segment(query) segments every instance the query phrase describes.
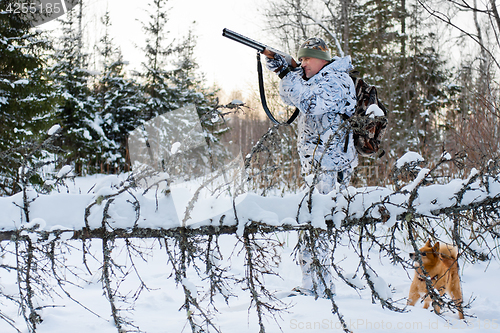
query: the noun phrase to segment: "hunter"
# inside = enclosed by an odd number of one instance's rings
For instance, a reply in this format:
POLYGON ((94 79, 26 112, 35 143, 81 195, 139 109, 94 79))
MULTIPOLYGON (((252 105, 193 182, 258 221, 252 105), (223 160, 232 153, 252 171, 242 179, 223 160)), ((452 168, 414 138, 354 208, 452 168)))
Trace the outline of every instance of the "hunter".
MULTIPOLYGON (((309 186, 314 186, 321 194, 327 194, 335 189, 345 189, 348 185, 354 169, 357 165, 358 159, 351 132, 343 124, 345 120, 353 114, 356 103, 356 93, 354 84, 348 73, 352 68, 350 56, 332 58, 329 49, 322 38, 309 38, 300 47, 297 57, 301 64, 299 69, 291 69, 283 56, 277 53, 272 56, 266 52, 266 68, 277 73, 281 79, 279 87, 280 96, 283 102, 299 109, 297 148, 301 163, 301 172, 309 186)), ((293 289, 300 293, 322 297, 326 297, 324 286, 311 269, 311 254, 303 242, 304 233, 300 233, 299 246, 299 262, 302 272, 302 286, 293 289)), ((325 280, 333 294, 335 289, 331 275, 328 254, 324 251, 319 258, 323 266, 325 280)))

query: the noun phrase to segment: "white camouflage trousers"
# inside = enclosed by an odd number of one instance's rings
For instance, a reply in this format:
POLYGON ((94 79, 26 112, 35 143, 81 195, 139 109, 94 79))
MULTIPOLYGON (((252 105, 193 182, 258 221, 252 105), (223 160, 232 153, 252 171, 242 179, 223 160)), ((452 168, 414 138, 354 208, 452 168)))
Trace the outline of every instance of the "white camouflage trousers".
POLYGON ((329 288, 332 294, 335 294, 335 287, 330 269, 331 265, 330 250, 324 246, 329 244, 328 236, 324 233, 319 234, 316 241, 313 245, 315 254, 319 264, 319 266, 315 268, 313 260, 314 256, 310 248, 311 245, 307 239, 307 231, 300 231, 299 234, 298 257, 299 265, 302 272, 302 284, 300 289, 315 296, 323 298, 327 298, 328 296, 325 291, 325 285, 329 288))

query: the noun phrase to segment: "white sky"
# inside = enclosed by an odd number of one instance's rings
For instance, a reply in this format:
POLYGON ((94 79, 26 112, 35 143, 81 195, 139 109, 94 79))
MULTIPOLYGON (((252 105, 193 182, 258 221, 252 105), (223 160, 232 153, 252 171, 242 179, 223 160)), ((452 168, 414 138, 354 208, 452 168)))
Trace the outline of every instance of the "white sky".
MULTIPOLYGON (((171 36, 181 38, 186 35, 190 27, 197 38, 196 60, 199 65, 199 71, 205 73, 209 85, 216 83, 228 93, 234 90, 245 90, 250 87, 257 88, 256 57, 256 51, 226 38, 222 36, 222 29, 227 28, 267 44, 271 43, 265 37, 264 25, 260 6, 267 0, 170 0, 168 3, 171 8, 168 15, 169 19, 168 30, 171 36)), ((140 21, 146 18, 145 10, 147 6, 147 1, 115 0, 89 0, 89 9, 95 10, 94 19, 91 18, 88 29, 101 29, 100 18, 108 5, 112 22, 112 33, 115 43, 121 47, 125 60, 130 62, 130 67, 138 67, 143 59, 142 51, 134 45, 144 46, 144 35, 140 21)))

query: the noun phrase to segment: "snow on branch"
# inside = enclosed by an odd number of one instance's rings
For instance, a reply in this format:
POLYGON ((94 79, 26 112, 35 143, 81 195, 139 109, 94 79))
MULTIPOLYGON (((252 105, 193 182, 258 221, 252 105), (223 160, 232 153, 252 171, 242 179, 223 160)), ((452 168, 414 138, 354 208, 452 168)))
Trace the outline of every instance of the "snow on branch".
POLYGON ((357 225, 376 224, 387 230, 399 223, 417 218, 439 219, 441 215, 457 214, 473 210, 495 213, 500 199, 500 180, 496 172, 497 163, 492 161, 483 171, 474 169, 466 179, 456 179, 440 184, 433 180, 433 173, 444 163, 452 162, 444 159, 432 169, 420 168, 415 172, 415 166, 405 163, 395 170, 395 174, 404 169, 407 174, 414 173, 416 177, 407 184, 394 189, 387 187, 351 187, 344 191, 322 195, 316 192, 312 194, 312 205, 303 205, 304 200, 309 197, 309 191, 281 196, 264 197, 251 193, 246 193, 236 197, 218 198, 199 198, 190 216, 180 222, 175 204, 174 190, 156 189, 152 186, 147 191, 137 186, 137 179, 132 174, 125 178, 118 176, 107 176, 88 193, 77 194, 71 193, 39 194, 29 190, 24 199, 21 193, 12 196, 0 198, 0 206, 6 217, 0 223, 0 240, 7 240, 28 237, 34 241, 42 241, 56 237, 79 239, 108 237, 121 238, 170 237, 182 231, 191 235, 230 234, 242 235, 244 229, 255 230, 258 224, 260 231, 291 230, 301 230, 311 227, 326 230, 333 228, 344 228, 357 225), (196 210, 196 205, 204 206, 204 200, 211 200, 211 208, 203 211, 196 210), (24 213, 29 204, 29 220, 24 213))

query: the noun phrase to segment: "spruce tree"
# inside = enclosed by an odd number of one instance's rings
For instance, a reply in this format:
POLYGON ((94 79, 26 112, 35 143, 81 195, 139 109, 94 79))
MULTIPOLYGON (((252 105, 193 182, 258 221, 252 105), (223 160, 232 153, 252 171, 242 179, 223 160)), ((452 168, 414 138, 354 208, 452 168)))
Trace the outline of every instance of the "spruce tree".
POLYGON ((92 74, 88 69, 88 55, 84 53, 83 46, 82 15, 82 1, 66 15, 66 19, 61 20, 62 32, 60 39, 53 57, 52 76, 62 100, 56 111, 56 119, 62 127, 62 133, 61 146, 69 152, 64 164, 73 164, 76 172, 80 174, 92 173, 100 170, 98 163, 106 146, 106 141, 102 133, 102 121, 97 114, 98 104, 92 93, 89 82, 92 74))
MULTIPOLYGON (((217 141, 218 123, 211 113, 217 105, 214 92, 208 92, 203 86, 203 80, 196 75, 197 65, 194 59, 194 49, 196 45, 194 36, 190 33, 180 42, 176 42, 169 34, 167 30, 168 23, 167 6, 167 0, 152 0, 149 11, 149 21, 142 23, 146 36, 144 71, 141 75, 144 82, 145 106, 142 116, 143 124, 152 119, 191 104, 195 105, 202 128, 203 133, 195 134, 207 142, 201 149, 190 149, 190 153, 184 156, 190 161, 183 164, 185 169, 187 164, 191 166, 198 165, 202 170, 210 165, 219 165, 225 155, 225 149, 220 145, 214 145, 217 141)), ((171 136, 168 128, 160 129, 155 130, 163 131, 162 135, 171 136)))
POLYGON ((171 91, 169 84, 169 80, 171 76, 171 72, 166 69, 168 62, 167 58, 175 51, 171 41, 167 40, 169 32, 166 29, 168 21, 167 10, 167 0, 154 0, 148 4, 149 8, 148 15, 149 17, 147 22, 143 22, 143 27, 146 37, 146 44, 144 48, 145 60, 143 63, 144 71, 140 74, 144 82, 144 91, 147 100, 143 116, 144 120, 148 120, 166 112, 176 109, 181 106, 175 100, 175 91, 171 91))
POLYGON ((364 165, 376 163, 382 174, 388 174, 392 167, 393 161, 409 150, 419 151, 428 160, 439 158, 439 143, 440 128, 438 120, 452 92, 447 89, 450 75, 445 69, 445 64, 435 47, 439 37, 433 33, 418 5, 408 1, 368 0, 355 3, 352 8, 351 32, 352 36, 351 49, 355 67, 361 74, 365 81, 378 87, 379 97, 389 110, 389 126, 384 141, 385 148, 389 153, 384 160, 361 160, 364 165), (380 168, 385 165, 385 170, 380 168))
POLYGON ((176 46, 171 63, 175 69, 171 71, 170 81, 171 85, 172 97, 176 100, 178 105, 183 106, 187 104, 195 104, 197 108, 203 126, 209 128, 213 127, 213 123, 210 118, 205 116, 213 109, 216 102, 216 92, 205 87, 202 75, 197 74, 198 66, 195 60, 194 53, 196 45, 196 38, 191 30, 186 37, 176 46))
POLYGON ((99 118, 102 120, 103 138, 106 142, 105 148, 101 157, 105 161, 106 165, 105 169, 112 168, 114 172, 128 169, 127 154, 127 139, 129 132, 135 129, 140 123, 140 113, 144 106, 144 96, 140 90, 140 86, 135 80, 125 77, 124 68, 126 64, 119 48, 115 47, 109 32, 111 25, 109 12, 106 12, 102 19, 105 30, 104 34, 100 40, 98 50, 103 62, 103 72, 95 88, 95 95, 99 105, 99 118))
MULTIPOLYGON (((226 163, 231 157, 226 147, 221 144, 220 137, 224 132, 228 130, 227 126, 217 114, 218 101, 216 97, 216 91, 210 90, 204 86, 203 76, 201 76, 197 73, 198 67, 194 57, 194 52, 196 45, 196 39, 191 30, 175 48, 174 55, 172 62, 174 69, 171 74, 170 81, 172 85, 171 92, 175 92, 173 97, 178 105, 183 106, 190 104, 194 104, 196 108, 204 134, 205 139, 207 146, 207 150, 200 153, 210 156, 210 161, 212 169, 220 167, 226 163)), ((199 156, 198 159, 203 160, 204 156, 199 156)))
POLYGON ((452 79, 451 73, 446 69, 446 63, 436 49, 440 38, 433 31, 432 21, 425 20, 425 14, 418 3, 406 1, 400 4, 407 6, 399 17, 400 27, 405 27, 405 31, 401 30, 400 38, 395 39, 396 50, 402 50, 394 55, 394 69, 391 82, 394 87, 391 96, 386 98, 391 101, 393 108, 391 131, 391 146, 396 156, 401 156, 406 150, 411 149, 419 151, 427 160, 437 160, 441 154, 441 128, 439 122, 450 103, 452 95, 456 92, 450 83, 452 79))
POLYGON ((30 23, 23 20, 23 17, 16 13, 7 11, 7 6, 16 1, 1 1, 0 6, 0 148, 0 195, 10 195, 20 190, 20 182, 26 184, 30 182, 40 183, 40 180, 32 171, 28 180, 21 179, 26 173, 26 168, 31 168, 46 156, 47 152, 32 150, 36 142, 45 138, 51 121, 52 104, 54 100, 54 95, 45 71, 46 53, 51 49, 46 37, 38 30, 32 29, 30 23))
POLYGON ((144 92, 146 96, 147 103, 143 117, 147 120, 166 112, 174 110, 187 104, 195 104, 201 107, 212 104, 214 97, 214 92, 209 93, 203 86, 203 80, 199 78, 196 72, 198 67, 194 58, 194 51, 196 44, 195 36, 190 32, 180 42, 176 42, 167 30, 168 20, 167 0, 153 0, 150 6, 148 22, 143 22, 143 28, 146 35, 146 44, 144 48, 145 56, 144 71, 140 74, 144 82, 144 92))

